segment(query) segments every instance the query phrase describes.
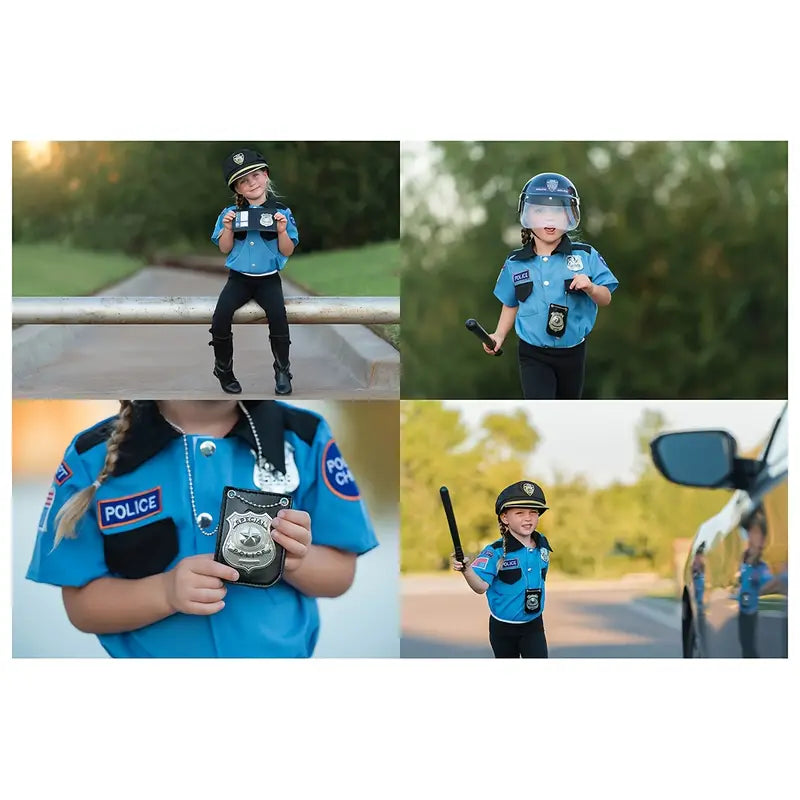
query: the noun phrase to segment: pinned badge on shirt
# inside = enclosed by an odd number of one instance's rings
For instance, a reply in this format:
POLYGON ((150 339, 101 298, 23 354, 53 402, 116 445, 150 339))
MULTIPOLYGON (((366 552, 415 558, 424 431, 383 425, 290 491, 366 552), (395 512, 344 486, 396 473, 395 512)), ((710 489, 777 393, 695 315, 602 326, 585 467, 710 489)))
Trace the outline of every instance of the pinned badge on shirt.
POLYGON ((566 265, 569 270, 574 271, 579 271, 583 269, 582 259, 580 255, 567 255, 567 261, 566 265))
POLYGON ((545 547, 541 547, 540 550, 541 560, 545 563, 549 563, 549 552, 545 547))

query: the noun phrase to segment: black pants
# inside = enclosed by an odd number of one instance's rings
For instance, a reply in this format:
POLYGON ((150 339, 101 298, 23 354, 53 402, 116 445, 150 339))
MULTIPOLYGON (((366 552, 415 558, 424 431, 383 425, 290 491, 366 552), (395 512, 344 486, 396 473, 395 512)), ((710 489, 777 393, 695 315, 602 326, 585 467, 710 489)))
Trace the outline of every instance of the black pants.
POLYGON ((231 329, 234 312, 253 298, 266 314, 271 336, 289 335, 289 331, 280 276, 276 273, 263 277, 249 277, 230 269, 228 279, 220 295, 212 318, 211 331, 214 337, 227 337, 231 335, 231 329))
POLYGON ((523 623, 513 623, 503 622, 490 615, 489 622, 489 635, 490 643, 496 658, 548 658, 548 651, 542 616, 529 622, 523 623))
POLYGON ((756 647, 757 621, 758 613, 746 614, 740 612, 738 619, 738 625, 739 637, 743 658, 758 658, 759 656, 756 647))
POLYGON ((548 348, 531 345, 519 339, 518 352, 523 398, 528 399, 580 399, 584 385, 586 340, 571 348, 548 348))

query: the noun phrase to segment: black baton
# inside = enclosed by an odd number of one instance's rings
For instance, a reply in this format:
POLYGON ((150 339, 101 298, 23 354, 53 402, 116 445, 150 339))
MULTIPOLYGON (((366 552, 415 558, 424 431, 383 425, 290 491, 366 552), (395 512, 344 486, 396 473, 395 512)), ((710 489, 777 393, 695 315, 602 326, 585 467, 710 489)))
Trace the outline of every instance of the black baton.
POLYGON ((452 540, 453 542, 456 560, 464 564, 464 556, 457 527, 448 487, 440 487, 440 495, 448 523, 452 540))
MULTIPOLYGON (((493 349, 496 347, 496 344, 491 338, 485 329, 475 319, 471 318, 466 321, 465 326, 468 330, 475 334, 485 345, 493 349)), ((503 351, 501 347, 500 349, 495 350, 494 355, 498 356, 502 355, 503 351)))

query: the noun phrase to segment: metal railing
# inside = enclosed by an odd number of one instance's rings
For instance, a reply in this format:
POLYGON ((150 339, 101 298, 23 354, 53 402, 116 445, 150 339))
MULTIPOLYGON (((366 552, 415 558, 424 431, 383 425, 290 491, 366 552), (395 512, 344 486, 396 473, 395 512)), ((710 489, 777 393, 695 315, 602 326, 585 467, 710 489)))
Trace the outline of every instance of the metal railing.
MULTIPOLYGON (((90 297, 12 297, 12 325, 32 324, 47 325, 56 324, 210 324, 217 301, 217 297, 152 297, 94 296, 90 297)), ((289 324, 388 324, 400 322, 400 297, 309 297, 285 297, 285 305, 289 324)), ((263 322, 266 314, 253 300, 234 313, 233 322, 237 324, 263 322)))

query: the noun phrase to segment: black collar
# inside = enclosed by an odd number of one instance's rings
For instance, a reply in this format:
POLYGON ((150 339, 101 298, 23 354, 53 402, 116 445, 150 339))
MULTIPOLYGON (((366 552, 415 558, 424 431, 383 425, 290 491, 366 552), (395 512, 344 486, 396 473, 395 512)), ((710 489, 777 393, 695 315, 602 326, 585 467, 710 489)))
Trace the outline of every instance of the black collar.
MULTIPOLYGON (((120 447, 117 462, 112 474, 117 476, 129 473, 154 456, 180 435, 161 415, 155 401, 135 401, 129 429, 120 447)), ((245 400, 244 404, 250 413, 261 443, 262 452, 266 460, 281 473, 285 473, 284 440, 284 421, 281 407, 273 400, 245 400)), ((239 419, 226 437, 238 436, 257 451, 257 445, 246 417, 240 413, 239 419)))
MULTIPOLYGON (((537 254, 533 248, 533 238, 528 243, 521 248, 514 251, 510 257, 511 260, 526 260, 534 258, 537 254)), ((564 234, 553 252, 566 255, 569 255, 573 253, 572 243, 568 236, 564 234)))
MULTIPOLYGON (((524 548, 524 546, 514 535, 509 532, 503 536, 506 546, 505 548, 506 552, 514 552, 524 548)), ((551 549, 544 536, 537 531, 534 531, 532 535, 532 540, 536 548, 543 547, 551 551, 551 549)))

